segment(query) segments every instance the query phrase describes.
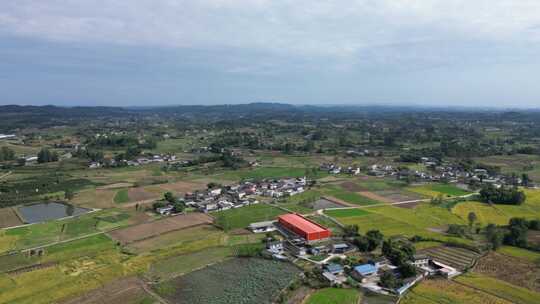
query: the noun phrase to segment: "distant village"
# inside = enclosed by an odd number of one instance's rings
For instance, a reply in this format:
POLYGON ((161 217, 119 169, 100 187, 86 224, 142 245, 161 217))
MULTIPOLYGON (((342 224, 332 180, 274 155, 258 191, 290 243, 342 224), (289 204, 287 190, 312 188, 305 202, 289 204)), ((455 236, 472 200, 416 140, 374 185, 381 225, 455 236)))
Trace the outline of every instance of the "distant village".
MULTIPOLYGON (((470 170, 463 170, 460 166, 449 163, 441 163, 433 158, 425 157, 421 157, 421 163, 430 171, 423 171, 397 167, 393 165, 385 164, 373 164, 364 169, 369 176, 382 177, 393 177, 404 180, 409 179, 416 182, 438 182, 467 184, 465 185, 491 184, 496 187, 508 185, 520 185, 530 187, 536 186, 529 180, 524 181, 522 177, 518 176, 510 176, 497 173, 493 173, 486 169, 482 168, 477 168, 470 170)), ((341 174, 358 175, 361 171, 360 167, 356 166, 343 167, 333 163, 324 163, 320 165, 320 170, 328 172, 330 174, 341 174)))

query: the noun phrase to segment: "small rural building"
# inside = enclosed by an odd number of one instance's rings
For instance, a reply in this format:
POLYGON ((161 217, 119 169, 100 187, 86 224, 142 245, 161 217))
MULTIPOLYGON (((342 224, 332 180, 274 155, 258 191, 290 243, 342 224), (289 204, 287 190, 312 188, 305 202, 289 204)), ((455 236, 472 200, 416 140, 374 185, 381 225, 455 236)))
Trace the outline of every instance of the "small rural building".
POLYGON ((168 205, 170 206, 167 206, 155 209, 157 210, 155 211, 161 215, 167 215, 171 214, 174 208, 172 205, 168 205))
POLYGON ((263 221, 265 222, 261 222, 251 223, 248 227, 248 229, 254 233, 258 233, 274 231, 276 230, 276 228, 273 221, 263 221))
POLYGON ((324 266, 325 271, 330 273, 334 275, 338 275, 343 274, 344 270, 343 266, 339 264, 333 263, 331 263, 324 266))
POLYGON ((334 244, 332 245, 332 249, 334 253, 342 253, 347 252, 350 248, 348 244, 344 243, 340 243, 338 244, 334 244))
POLYGON ((377 265, 367 263, 369 264, 364 264, 354 267, 352 274, 353 277, 362 283, 366 278, 371 277, 377 275, 378 269, 377 265))
POLYGON ((413 256, 413 260, 412 264, 415 266, 420 268, 428 266, 430 260, 428 256, 423 254, 418 254, 413 256))
POLYGON ((293 232, 303 238, 308 242, 321 240, 329 238, 331 234, 330 230, 316 223, 311 221, 304 217, 300 215, 291 213, 279 216, 278 219, 279 224, 288 230, 293 232))

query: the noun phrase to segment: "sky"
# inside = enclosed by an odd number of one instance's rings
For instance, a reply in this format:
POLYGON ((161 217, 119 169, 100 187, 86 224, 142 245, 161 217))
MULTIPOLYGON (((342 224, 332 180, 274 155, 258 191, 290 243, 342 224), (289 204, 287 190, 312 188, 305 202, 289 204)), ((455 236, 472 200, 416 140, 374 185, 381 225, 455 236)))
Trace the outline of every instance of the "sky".
POLYGON ((18 0, 0 2, 0 104, 142 106, 188 104, 230 104, 256 102, 279 102, 296 104, 411 105, 495 107, 540 107, 540 0, 368 0, 320 1, 304 0, 18 0))

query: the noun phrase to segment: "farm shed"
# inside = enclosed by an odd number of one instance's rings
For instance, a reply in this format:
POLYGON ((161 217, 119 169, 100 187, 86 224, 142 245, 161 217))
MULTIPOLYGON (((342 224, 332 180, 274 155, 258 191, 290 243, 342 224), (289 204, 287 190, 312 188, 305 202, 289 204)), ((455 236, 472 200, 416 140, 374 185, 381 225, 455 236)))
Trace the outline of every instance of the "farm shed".
POLYGON ((286 214, 278 217, 278 221, 282 226, 300 236, 308 241, 315 241, 325 239, 330 237, 330 230, 303 217, 297 214, 286 214))

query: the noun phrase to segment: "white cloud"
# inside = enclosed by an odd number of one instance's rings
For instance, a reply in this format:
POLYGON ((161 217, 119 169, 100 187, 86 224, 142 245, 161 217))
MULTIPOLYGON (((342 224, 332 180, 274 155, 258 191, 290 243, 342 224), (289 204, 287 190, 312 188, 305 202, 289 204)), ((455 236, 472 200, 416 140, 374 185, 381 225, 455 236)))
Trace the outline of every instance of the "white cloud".
POLYGON ((0 33, 62 41, 88 42, 204 49, 234 48, 302 56, 313 56, 320 55, 340 57, 356 56, 384 46, 439 41, 481 41, 513 43, 533 43, 538 41, 540 18, 540 1, 534 0, 423 0, 367 0, 323 1, 301 0, 292 1, 280 0, 93 0, 18 0, 0 2, 0 33))

